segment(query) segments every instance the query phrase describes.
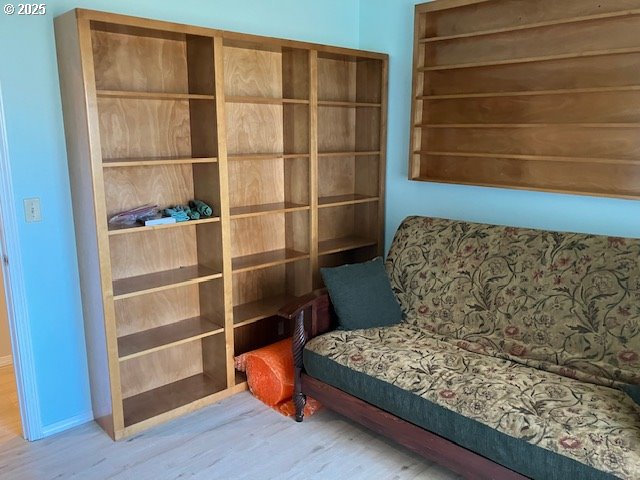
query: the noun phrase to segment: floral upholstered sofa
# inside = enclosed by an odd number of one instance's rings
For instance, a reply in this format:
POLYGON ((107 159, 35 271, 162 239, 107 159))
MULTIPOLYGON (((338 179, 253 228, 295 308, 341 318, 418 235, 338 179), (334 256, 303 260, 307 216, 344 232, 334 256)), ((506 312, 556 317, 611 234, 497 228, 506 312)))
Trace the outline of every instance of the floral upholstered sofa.
POLYGON ((640 353, 640 240, 522 229, 411 216, 398 228, 385 265, 404 314, 404 322, 394 326, 352 331, 334 330, 311 339, 304 348, 304 369, 307 375, 457 444, 525 477, 545 479, 640 479, 640 353))

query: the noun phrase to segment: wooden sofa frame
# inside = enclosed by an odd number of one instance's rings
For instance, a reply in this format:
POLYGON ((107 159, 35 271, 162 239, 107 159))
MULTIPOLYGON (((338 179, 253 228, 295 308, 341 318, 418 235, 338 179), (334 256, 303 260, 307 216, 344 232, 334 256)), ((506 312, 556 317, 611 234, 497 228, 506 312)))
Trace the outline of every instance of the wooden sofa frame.
POLYGON ((526 477, 435 434, 306 374, 303 365, 303 352, 306 341, 336 328, 337 322, 328 294, 324 291, 318 291, 299 298, 298 301, 280 310, 278 316, 294 321, 293 345, 294 367, 294 394, 293 398, 296 408, 296 421, 302 422, 307 395, 312 397, 328 408, 368 428, 376 433, 387 437, 426 458, 463 476, 468 479, 479 480, 497 479, 502 480, 524 480, 526 477))

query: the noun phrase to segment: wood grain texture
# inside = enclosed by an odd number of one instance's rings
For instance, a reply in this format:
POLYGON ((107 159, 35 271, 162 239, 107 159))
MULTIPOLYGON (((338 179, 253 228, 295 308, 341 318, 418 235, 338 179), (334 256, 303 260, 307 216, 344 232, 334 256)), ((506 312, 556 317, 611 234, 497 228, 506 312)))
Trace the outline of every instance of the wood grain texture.
POLYGON ((224 46, 224 77, 225 95, 232 96, 250 96, 274 98, 282 98, 283 94, 282 67, 282 54, 279 52, 224 46))
POLYGON ((156 272, 138 276, 134 276, 121 279, 114 281, 113 287, 114 299, 118 300, 174 288, 179 286, 183 286, 195 284, 219 278, 223 275, 216 271, 206 267, 198 265, 192 265, 170 270, 156 272))
POLYGON ((633 198, 640 194, 636 183, 640 175, 640 153, 637 134, 640 128, 638 81, 640 38, 635 33, 640 26, 640 0, 626 0, 605 5, 594 0, 558 2, 546 0, 507 0, 499 1, 443 4, 437 9, 417 7, 414 43, 413 127, 411 133, 410 177, 419 180, 633 198))
POLYGON ((602 93, 583 93, 559 95, 549 95, 485 98, 434 100, 427 101, 422 123, 429 124, 532 124, 568 124, 572 123, 583 124, 610 124, 633 123, 640 125, 640 92, 604 92, 602 93))
POLYGON ((283 133, 282 126, 283 106, 277 105, 245 104, 247 103, 233 104, 226 104, 227 120, 227 147, 229 154, 274 153, 283 152, 283 133))
POLYGON ((333 101, 356 102, 356 73, 357 63, 348 59, 343 59, 319 55, 317 62, 317 75, 318 101, 333 101))
POLYGON ((102 154, 105 159, 118 158, 159 157, 174 156, 191 156, 191 138, 189 124, 189 101, 159 100, 145 100, 122 98, 99 98, 98 103, 102 154))
POLYGON ((477 37, 476 36, 427 45, 425 53, 430 60, 430 65, 445 65, 506 60, 514 58, 569 54, 586 50, 605 50, 638 47, 638 42, 634 35, 640 26, 640 15, 602 18, 597 21, 584 22, 571 25, 555 25, 544 28, 477 37))
POLYGON ((362 238, 370 244, 377 244, 379 228, 378 221, 378 207, 377 202, 366 202, 368 203, 348 204, 319 209, 319 234, 320 250, 333 250, 338 245, 340 250, 344 250, 343 246, 351 244, 353 239, 358 239, 353 248, 361 248, 362 238))
POLYGON ((481 69, 468 69, 462 77, 455 71, 440 71, 430 72, 425 83, 425 94, 437 95, 467 93, 500 92, 522 92, 560 89, 610 87, 620 87, 638 84, 637 72, 640 67, 640 54, 622 54, 616 55, 568 59, 529 64, 504 65, 481 69), (617 75, 609 75, 614 68, 617 75))
POLYGON ((13 364, 0 367, 0 445, 6 444, 9 441, 16 439, 22 440, 22 430, 15 378, 15 373, 13 364))
POLYGON ((285 202, 284 183, 284 159, 271 159, 267 160, 235 162, 229 163, 229 200, 230 208, 245 207, 251 205, 285 202))
POLYGON ((301 424, 275 413, 246 391, 149 431, 143 435, 132 436, 128 442, 113 442, 95 425, 90 423, 39 442, 26 442, 18 438, 0 443, 0 473, 9 480, 41 477, 45 471, 48 476, 73 479, 118 480, 149 477, 238 478, 238 464, 243 464, 243 475, 250 478, 290 480, 304 478, 315 480, 326 478, 340 478, 347 473, 352 480, 366 480, 374 478, 453 480, 459 477, 407 450, 392 444, 366 429, 325 408, 301 424), (294 459, 284 453, 295 445, 301 459, 294 459), (350 454, 340 461, 336 461, 335 452, 348 450, 350 454))
POLYGON ((107 32, 94 29, 91 31, 96 79, 96 88, 106 90, 124 90, 149 92, 188 93, 186 43, 182 40, 150 37, 120 33, 107 32))
POLYGON ((196 247, 196 226, 185 228, 154 231, 139 234, 134 241, 123 235, 110 237, 112 274, 114 281, 124 278, 148 274, 156 272, 176 269, 185 266, 198 264, 198 259, 196 247))
POLYGON ((234 308, 241 305, 258 301, 263 299, 286 295, 286 265, 280 265, 270 268, 237 273, 233 275, 233 302, 234 308))
POLYGON ((283 294, 272 297, 262 298, 258 300, 234 306, 234 328, 240 327, 275 315, 281 307, 293 301, 296 297, 292 295, 283 294))
POLYGON ((561 156, 583 158, 622 160, 636 161, 640 155, 640 147, 639 128, 612 129, 601 135, 603 129, 556 125, 531 128, 511 128, 507 127, 458 129, 454 128, 430 129, 424 132, 427 147, 433 152, 450 152, 454 153, 471 152, 497 154, 537 155, 543 157, 552 157, 561 156))
POLYGON ((338 195, 346 195, 354 193, 355 189, 355 157, 336 157, 334 158, 323 158, 319 164, 318 171, 318 196, 323 197, 338 195))
POLYGON ((139 332, 171 324, 182 319, 200 316, 198 285, 193 285, 187 286, 120 300, 115 305, 117 324, 117 333, 118 337, 128 336, 139 332))
POLYGON ((356 148, 356 129, 352 127, 356 124, 356 113, 355 109, 334 107, 322 107, 318 109, 318 152, 354 151, 356 148))
POLYGON ((216 334, 222 333, 225 328, 203 317, 193 317, 170 324, 119 338, 118 342, 119 354, 122 361, 154 352, 163 349, 172 347, 179 344, 185 343, 216 334))
POLYGON ((234 271, 239 272, 255 270, 292 262, 306 258, 310 255, 305 252, 298 251, 291 248, 284 248, 282 249, 266 251, 250 255, 235 257, 232 262, 234 271))
POLYGON ((121 362, 120 366, 122 382, 122 394, 124 399, 201 373, 203 368, 202 357, 202 346, 200 340, 180 345, 121 362))
POLYGON ((231 227, 231 233, 232 243, 231 250, 233 258, 256 254, 267 251, 282 249, 286 247, 285 236, 285 230, 286 214, 280 213, 275 213, 269 215, 237 219, 233 220, 231 227))
POLYGON ((200 373, 141 393, 124 399, 125 425, 130 427, 147 419, 192 403, 224 390, 225 385, 217 383, 204 374, 200 373))
POLYGON ((588 193, 596 195, 626 197, 640 196, 640 170, 637 165, 616 165, 596 163, 588 164, 584 161, 580 163, 552 160, 546 161, 520 159, 453 157, 452 156, 429 156, 428 177, 438 181, 470 184, 476 179, 479 185, 510 186, 523 188, 530 187, 543 191, 560 191, 570 193, 588 193), (550 178, 548 173, 551 168, 554 175, 550 178))
POLYGON ((589 15, 601 14, 640 8, 640 2, 636 0, 616 0, 616 2, 603 2, 596 0, 568 0, 560 2, 548 2, 544 0, 512 0, 497 2, 490 1, 476 5, 472 2, 463 2, 461 8, 455 8, 443 2, 439 2, 443 7, 440 11, 431 13, 429 17, 429 27, 428 36, 440 36, 457 35, 467 33, 476 33, 492 29, 497 29, 589 15))
POLYGON ((158 205, 160 209, 179 204, 183 205, 194 198, 194 191, 192 170, 189 165, 168 166, 163 165, 150 167, 135 167, 124 169, 106 169, 104 173, 104 182, 105 198, 108 217, 120 212, 146 204, 158 205))

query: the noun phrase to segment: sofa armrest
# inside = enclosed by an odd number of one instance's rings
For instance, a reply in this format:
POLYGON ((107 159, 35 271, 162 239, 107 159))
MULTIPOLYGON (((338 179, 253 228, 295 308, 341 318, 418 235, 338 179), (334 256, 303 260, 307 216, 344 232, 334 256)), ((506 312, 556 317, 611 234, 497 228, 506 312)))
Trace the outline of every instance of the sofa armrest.
POLYGON ((280 309, 277 315, 288 320, 294 320, 294 330, 292 339, 294 367, 294 393, 293 398, 296 409, 296 421, 302 421, 306 399, 302 391, 301 375, 304 368, 303 363, 303 352, 307 340, 329 331, 335 327, 336 320, 328 293, 323 289, 298 298, 295 302, 280 309))

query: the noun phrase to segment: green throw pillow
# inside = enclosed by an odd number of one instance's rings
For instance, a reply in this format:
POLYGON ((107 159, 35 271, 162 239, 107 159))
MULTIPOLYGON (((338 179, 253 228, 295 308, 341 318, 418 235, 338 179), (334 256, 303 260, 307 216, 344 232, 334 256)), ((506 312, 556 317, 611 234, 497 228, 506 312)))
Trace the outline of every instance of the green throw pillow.
POLYGON ((639 405, 640 405, 640 385, 636 385, 626 384, 621 387, 622 390, 632 399, 639 405))
POLYGON ((359 264, 346 265, 333 268, 321 268, 321 274, 339 319, 339 326, 346 330, 362 329, 394 325, 399 323, 402 319, 402 312, 399 304, 392 290, 382 259, 379 257, 371 261, 359 264))

